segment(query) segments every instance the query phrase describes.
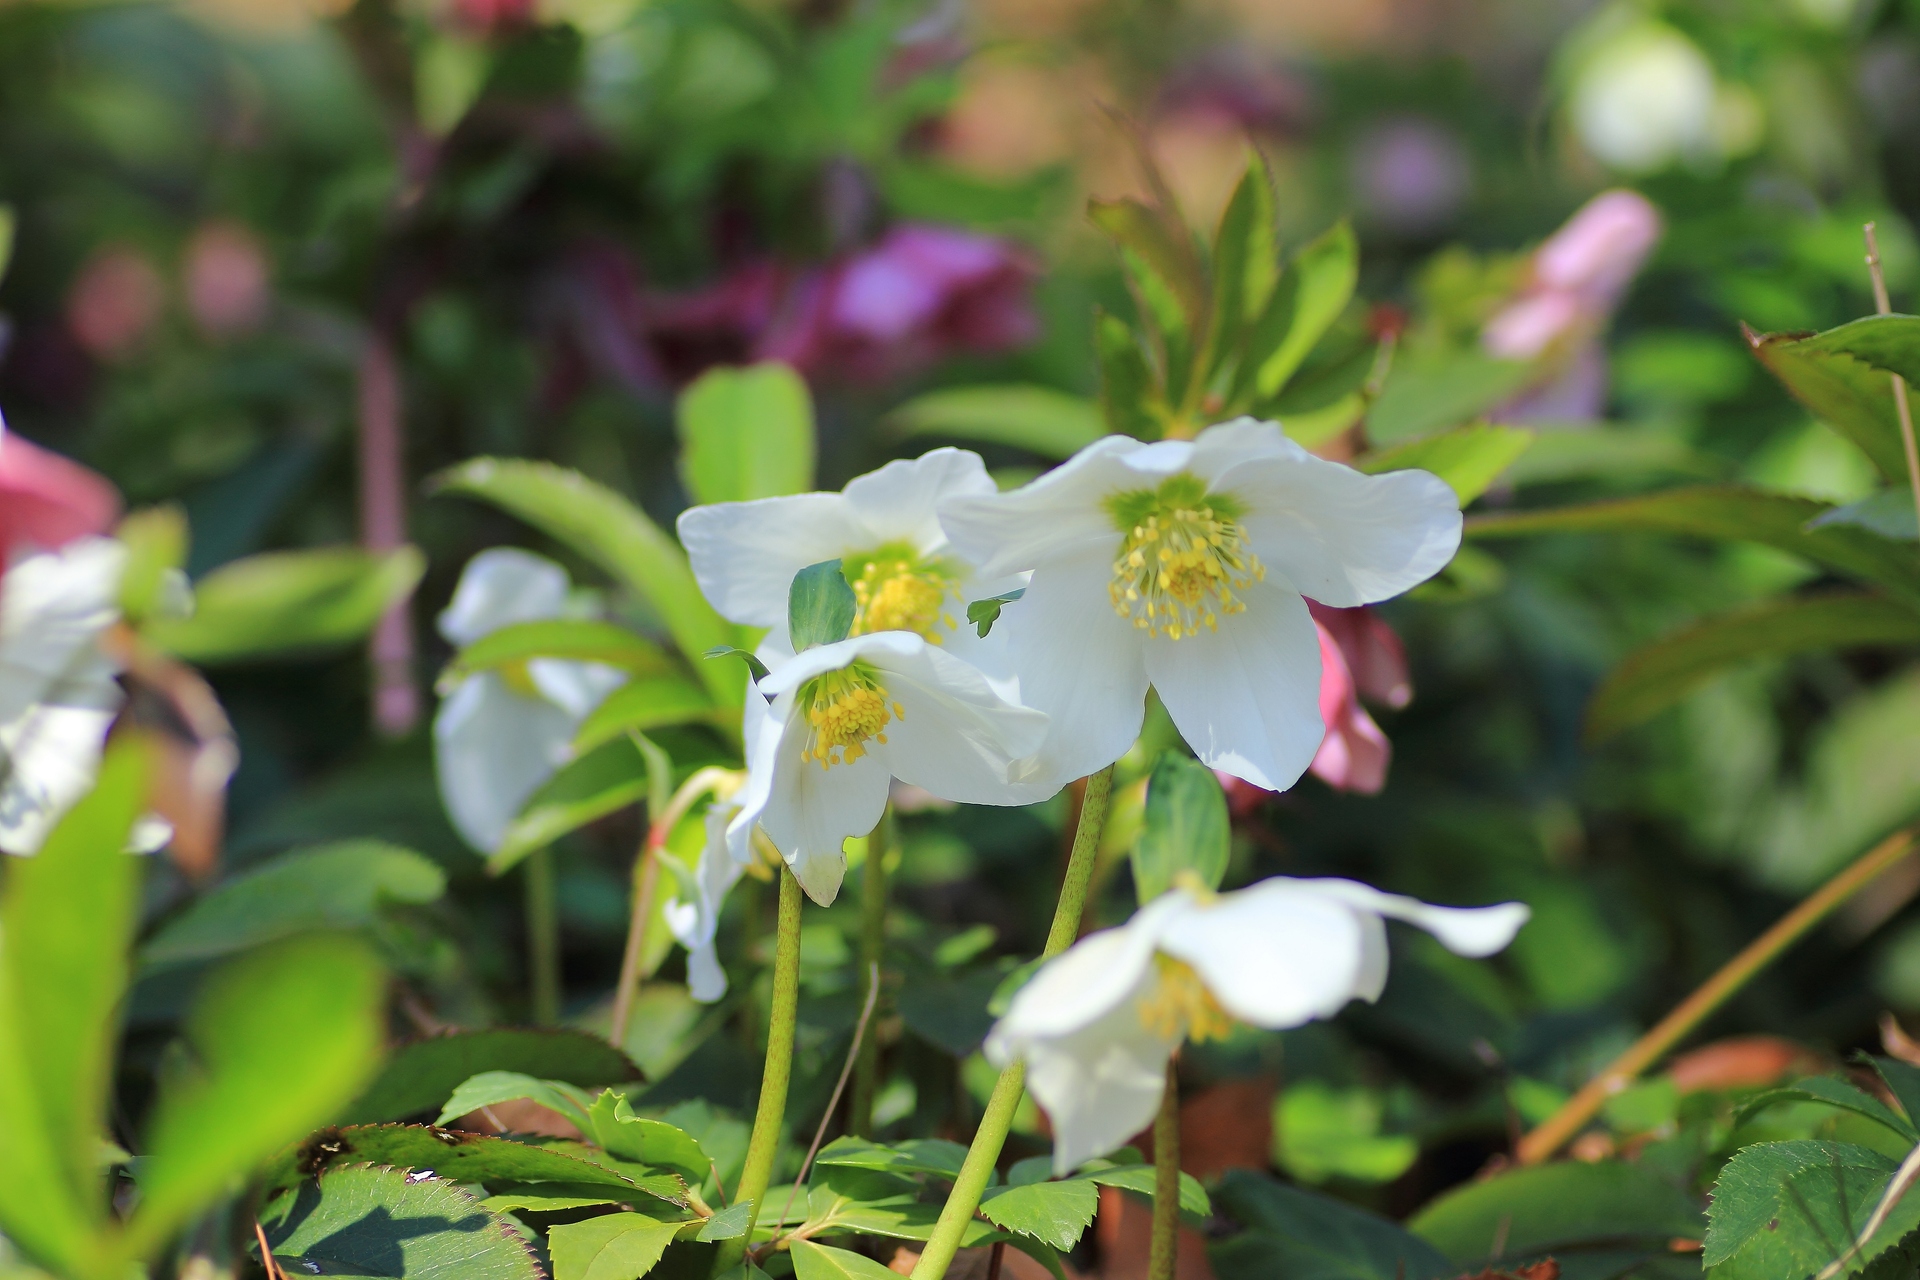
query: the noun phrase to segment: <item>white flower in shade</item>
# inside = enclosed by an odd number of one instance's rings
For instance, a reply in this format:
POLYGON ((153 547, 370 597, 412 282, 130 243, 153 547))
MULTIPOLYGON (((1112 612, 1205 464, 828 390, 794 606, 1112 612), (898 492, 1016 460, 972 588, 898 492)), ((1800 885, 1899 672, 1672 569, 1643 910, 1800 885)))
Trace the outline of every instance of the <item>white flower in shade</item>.
POLYGON ((667 861, 680 883, 664 903, 661 914, 671 933, 688 951, 688 985, 694 1000, 711 1003, 720 999, 728 988, 728 979, 718 960, 716 940, 723 900, 742 875, 752 854, 743 843, 741 851, 747 858, 737 857, 727 838, 728 825, 739 811, 738 792, 747 777, 731 773, 726 784, 716 787, 714 797, 704 816, 705 838, 696 863, 689 873, 677 859, 667 861))
POLYGON ((1024 596, 1004 609, 994 631, 1005 632, 1022 700, 1052 717, 1050 736, 1038 759, 1022 764, 1015 780, 1060 784, 1116 761, 1138 736, 1148 685, 1155 687, 1177 727, 1203 762, 1270 790, 1284 790, 1308 767, 1322 740, 1319 640, 1303 596, 1337 608, 1372 603, 1404 591, 1442 569, 1459 545, 1461 518, 1454 492, 1434 475, 1412 470, 1373 476, 1312 456, 1270 423, 1244 419, 1207 429, 1192 441, 1098 440, 1057 469, 1015 492, 948 498, 940 516, 955 546, 991 576, 1033 571, 1024 596))
POLYGON ((786 636, 789 587, 802 568, 838 558, 857 600, 852 636, 899 629, 919 634, 999 678, 1004 672, 996 657, 1004 646, 990 635, 984 642, 964 617, 967 601, 1017 587, 1019 581, 981 582, 968 562, 954 553, 935 511, 942 500, 958 496, 995 494, 996 488, 978 454, 942 447, 911 461, 899 460, 853 480, 839 493, 819 492, 692 508, 681 516, 676 527, 703 592, 719 613, 737 623, 771 629, 763 656, 771 660, 792 652, 786 636))
POLYGON ((1165 1087, 1167 1062, 1183 1040, 1223 1037, 1235 1021, 1266 1029, 1285 1029, 1334 1015, 1352 999, 1376 1000, 1385 986, 1388 962, 1384 917, 1403 920, 1425 929, 1458 955, 1484 956, 1504 948, 1529 916, 1519 903, 1471 909, 1437 907, 1346 880, 1273 878, 1225 895, 1177 887, 1147 905, 1127 925, 1092 934, 1037 970, 985 1041, 985 1055, 998 1067, 1025 1060, 1028 1088, 1052 1121, 1055 1169, 1061 1174, 1121 1146, 1153 1120, 1165 1087))
POLYGON ((743 732, 749 776, 727 832, 737 859, 746 862, 748 837, 756 821, 816 903, 832 903, 845 869, 843 841, 869 832, 882 816, 893 777, 955 802, 1000 805, 1029 803, 1035 796, 1008 783, 1011 763, 1035 752, 1046 735, 1046 716, 1002 699, 979 671, 914 633, 894 629, 812 647, 775 667, 746 697, 743 732))
POLYGON ((125 560, 125 548, 112 539, 92 537, 70 542, 60 550, 27 555, 15 561, 0 579, 0 851, 21 855, 36 853, 54 824, 93 785, 106 735, 122 701, 115 663, 100 649, 100 635, 118 619, 118 591, 125 560))
MULTIPOLYGON (((599 664, 557 659, 538 659, 470 674, 442 701, 434 722, 437 773, 442 800, 458 833, 474 848, 488 854, 498 849, 512 820, 537 789, 571 758, 571 742, 583 719, 625 678, 618 670, 599 664)), ((569 581, 563 568, 538 555, 512 548, 496 548, 479 553, 468 563, 449 605, 437 622, 444 638, 462 648, 496 630, 512 624, 578 615, 569 602, 569 581)))

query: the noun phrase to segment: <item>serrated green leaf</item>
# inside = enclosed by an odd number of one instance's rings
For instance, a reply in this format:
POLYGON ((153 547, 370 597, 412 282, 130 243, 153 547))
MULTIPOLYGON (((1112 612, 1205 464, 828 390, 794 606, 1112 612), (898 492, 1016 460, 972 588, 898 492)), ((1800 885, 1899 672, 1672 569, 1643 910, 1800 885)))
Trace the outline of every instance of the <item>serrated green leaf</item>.
POLYGON ((1195 877, 1208 888, 1217 888, 1225 874, 1230 852, 1231 828, 1223 789, 1211 769, 1181 752, 1169 749, 1156 760, 1148 786, 1144 824, 1131 855, 1136 894, 1143 905, 1167 891, 1184 872, 1195 877))
MULTIPOLYGON (((1865 1227, 1898 1165, 1868 1148, 1842 1143, 1799 1140, 1751 1145, 1736 1153, 1722 1170, 1715 1185, 1701 1262, 1724 1280, 1804 1280, 1847 1254, 1861 1230, 1865 1227)), ((1866 1246, 1837 1274, 1842 1277, 1856 1273, 1920 1225, 1920 1197, 1904 1197, 1866 1246)))
POLYGON ((1053 459, 1065 459, 1105 434, 1106 425, 1098 405, 1089 399, 1042 386, 1014 384, 940 389, 911 399, 891 412, 887 420, 896 434, 903 437, 934 436, 1006 445, 1053 459))
POLYGON ((1920 381, 1920 317, 1903 313, 1863 317, 1799 342, 1801 346, 1846 353, 1875 368, 1891 374, 1899 374, 1911 383, 1920 381))
POLYGON ((499 875, 538 849, 545 848, 564 835, 645 799, 648 793, 648 774, 643 754, 629 736, 609 741, 564 766, 532 795, 504 833, 500 847, 487 858, 489 873, 499 875))
POLYGON ((864 1169, 901 1175, 927 1174, 951 1180, 958 1175, 966 1156, 966 1147, 944 1139, 913 1139, 890 1145, 885 1145, 854 1137, 841 1137, 821 1148, 815 1162, 819 1166, 864 1169))
POLYGON ((1463 508, 1477 498, 1536 441, 1536 433, 1522 428, 1495 425, 1481 422, 1367 454, 1354 462, 1357 469, 1372 474, 1404 469, 1420 469, 1436 474, 1452 488, 1463 508))
POLYGON ((1488 1259, 1502 1241, 1506 1258, 1525 1258, 1561 1249, 1603 1242, 1657 1241, 1661 1247, 1674 1237, 1699 1238, 1705 1225, 1699 1205, 1682 1190, 1648 1168, 1617 1162, 1557 1162, 1512 1170, 1456 1188, 1428 1204, 1407 1223, 1408 1227, 1462 1266, 1488 1259))
POLYGON ((584 1132, 591 1126, 588 1113, 593 1101, 585 1091, 564 1081, 546 1080, 515 1072, 489 1071, 475 1074, 455 1088, 433 1124, 444 1126, 449 1121, 483 1108, 515 1100, 530 1100, 561 1114, 584 1132))
POLYGON ((442 680, 457 680, 473 673, 540 659, 565 659, 598 663, 642 676, 676 675, 680 669, 671 656, 656 643, 617 624, 589 619, 545 619, 501 626, 458 652, 442 680))
POLYGON ((746 1234, 749 1229, 753 1206, 753 1201, 741 1201, 714 1214, 703 1223, 696 1236, 698 1241, 709 1242, 737 1238, 746 1234))
POLYGON ((349 547, 255 555, 227 564, 203 577, 194 585, 194 612, 185 618, 154 617, 143 628, 143 636, 161 650, 202 666, 343 645, 361 640, 387 610, 408 598, 425 569, 425 557, 411 545, 380 554, 349 547))
POLYGON ((741 368, 715 367, 702 374, 679 395, 675 418, 682 447, 679 470, 690 494, 699 503, 742 501, 799 493, 813 488, 816 449, 813 407, 806 384, 792 368, 774 361, 741 368))
POLYGON ((841 561, 836 559, 810 565, 796 574, 789 588, 788 612, 789 636, 796 653, 818 646, 836 643, 848 637, 857 611, 857 601, 842 569, 841 561))
POLYGON ((307 931, 356 929, 372 924, 386 905, 435 902, 445 893, 446 875, 436 864, 415 852, 376 840, 353 840, 296 851, 244 873, 206 893, 160 926, 140 951, 143 967, 156 968, 215 959, 307 931))
POLYGON ((1849 592, 1768 600, 1733 613, 1699 621, 1632 653, 1608 675, 1587 709, 1587 736, 1595 742, 1640 723, 1677 703, 1713 677, 1737 665, 1763 658, 1872 645, 1920 642, 1920 610, 1877 595, 1849 592))
POLYGON ((547 1242, 554 1266, 554 1280, 637 1280, 653 1269, 679 1230, 679 1225, 638 1214, 617 1213, 550 1228, 547 1242))
POLYGON ((897 1273, 863 1255, 844 1250, 816 1244, 809 1240, 795 1240, 792 1245, 792 1258, 796 1280, 897 1280, 897 1273))
POLYGON ((1909 1143, 1920 1142, 1920 1132, 1905 1118, 1897 1114, 1876 1098, 1845 1081, 1834 1077, 1816 1076, 1797 1081, 1790 1085, 1769 1090, 1743 1102, 1736 1113, 1737 1124, 1765 1109, 1782 1102, 1814 1102, 1852 1112, 1881 1125, 1909 1143))
POLYGON ((1866 318, 1814 336, 1762 335, 1745 330, 1752 352, 1801 404, 1860 448, 1888 481, 1898 484, 1906 479, 1905 461, 1889 372, 1869 361, 1886 360, 1906 368, 1912 357, 1903 353, 1900 334, 1909 334, 1920 320, 1901 316, 1866 318))
POLYGON ((1350 225, 1344 220, 1299 249, 1285 278, 1290 286, 1275 291, 1267 312, 1255 325, 1247 356, 1253 367, 1252 388, 1259 398, 1268 400, 1279 393, 1351 300, 1358 278, 1358 246, 1350 225))
POLYGON ((503 1184, 491 1189, 495 1192, 481 1202, 492 1213, 505 1213, 526 1210, 545 1213, 626 1203, 633 1199, 645 1202, 646 1198, 621 1189, 561 1183, 503 1184))
POLYGON ((639 1071, 626 1056, 600 1036, 564 1029, 499 1028, 455 1033, 414 1041, 396 1048, 373 1084, 342 1113, 342 1124, 359 1125, 398 1120, 438 1109, 461 1082, 485 1071, 510 1071, 584 1087, 611 1085, 639 1079, 639 1071))
POLYGON ((1831 525, 1850 525, 1865 529, 1886 538, 1909 542, 1920 540, 1920 513, 1916 512, 1914 495, 1910 487, 1895 487, 1881 490, 1864 499, 1829 510, 1808 523, 1810 528, 1819 528, 1831 525))
POLYGON ((698 1141, 678 1127, 663 1121, 636 1116, 624 1095, 609 1089, 595 1100, 590 1112, 591 1134, 602 1148, 619 1159, 676 1171, 696 1186, 712 1172, 712 1163, 698 1141))
MULTIPOLYGON (((439 474, 432 483, 435 491, 456 493, 483 499, 513 514, 587 558, 653 606, 683 654, 693 655, 736 643, 739 637, 703 598, 681 547, 633 504, 607 488, 571 471, 541 462, 478 457, 439 474)), ((719 704, 739 707, 744 689, 736 673, 714 664, 696 664, 696 673, 719 704)))
MULTIPOLYGON (((1152 1165, 1141 1163, 1118 1165, 1104 1165, 1096 1160, 1083 1167, 1074 1175, 1101 1184, 1128 1190, 1152 1199, 1156 1189, 1156 1172, 1152 1165)), ((1180 1176, 1181 1214, 1191 1221, 1203 1220, 1211 1215, 1211 1204, 1207 1193, 1198 1180, 1183 1172, 1180 1176)))
POLYGON ((274 1256, 290 1274, 344 1275, 412 1280, 542 1280, 542 1272, 527 1241, 511 1225, 484 1209, 472 1194, 437 1178, 419 1178, 397 1168, 364 1167, 333 1170, 270 1205, 261 1220, 274 1256))
POLYGON ((1245 1228, 1242 1232, 1209 1243, 1208 1253, 1217 1275, 1295 1280, 1452 1280, 1460 1269, 1434 1246, 1392 1221, 1341 1200, 1278 1182, 1267 1175, 1234 1169, 1225 1175, 1214 1196, 1220 1212, 1245 1228))
POLYGON ((996 1188, 987 1193, 980 1206, 981 1214, 1001 1228, 1036 1238, 1062 1251, 1072 1249, 1091 1223, 1098 1207, 1098 1190, 1092 1180, 1076 1178, 1062 1181, 1046 1181, 1015 1187, 996 1188))
POLYGON ((1163 289, 1178 309, 1177 323, 1189 334, 1197 332, 1206 321, 1206 285, 1200 275, 1198 260, 1185 229, 1174 220, 1130 197, 1109 201, 1091 200, 1088 206, 1089 218, 1136 260, 1142 270, 1163 289))

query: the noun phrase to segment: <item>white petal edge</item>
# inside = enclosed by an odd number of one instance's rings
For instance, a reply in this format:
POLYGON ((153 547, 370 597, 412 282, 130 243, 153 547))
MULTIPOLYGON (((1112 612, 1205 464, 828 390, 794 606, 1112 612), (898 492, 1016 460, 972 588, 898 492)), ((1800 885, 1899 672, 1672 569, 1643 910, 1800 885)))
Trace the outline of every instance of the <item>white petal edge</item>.
POLYGON ((840 557, 868 536, 843 496, 835 493, 808 493, 743 502, 714 504, 692 508, 681 515, 675 525, 702 593, 721 615, 742 625, 769 626, 786 620, 790 586, 796 573, 813 564, 840 557))
POLYGON ((983 577, 995 577, 1035 569, 1053 558, 1075 554, 1096 543, 1111 562, 1122 538, 1104 504, 1108 496, 1150 484, 1132 457, 1154 447, 1128 437, 1108 436, 1085 447, 1065 463, 1019 489, 1007 493, 951 498, 941 504, 938 518, 955 549, 975 564, 983 577))
POLYGON ((906 542, 923 556, 944 550, 948 539, 937 516, 939 504, 949 498, 995 494, 998 490, 978 453, 952 447, 941 447, 912 460, 896 460, 849 482, 842 491, 851 513, 867 533, 867 545, 849 545, 847 551, 868 551, 891 543, 906 542))
POLYGON ((893 777, 921 787, 941 799, 974 804, 1017 805, 1042 801, 1059 788, 1010 783, 1009 770, 1014 762, 1038 752, 1050 725, 1044 713, 1008 702, 996 692, 982 673, 939 648, 923 646, 909 651, 872 651, 869 660, 880 676, 889 697, 905 712, 887 726, 888 743, 870 747, 886 764, 893 777))
POLYGON ((1334 1015, 1352 999, 1364 995, 1378 965, 1369 963, 1370 942, 1384 942, 1379 921, 1336 897, 1304 889, 1298 883, 1277 878, 1222 896, 1211 905, 1197 906, 1168 921, 1161 934, 1161 950, 1192 965, 1223 1008, 1236 1019, 1265 1029, 1285 1029, 1334 1015))
POLYGON ((1398 919, 1424 929, 1457 955, 1477 958, 1489 956, 1505 948, 1530 918, 1530 908, 1524 903, 1510 902, 1480 907, 1450 907, 1434 905, 1409 896, 1390 894, 1358 882, 1336 878, 1298 880, 1297 883, 1388 918, 1398 919))
POLYGON ((457 832, 478 852, 490 854, 498 849, 511 822, 529 798, 569 758, 576 721, 568 712, 543 700, 518 694, 491 672, 480 672, 465 679, 441 704, 434 719, 436 773, 442 801, 457 832))
POLYGON ((546 558, 515 547, 495 547, 476 554, 465 567, 450 602, 436 621, 441 635, 451 644, 462 648, 503 626, 564 616, 570 584, 564 568, 546 558))

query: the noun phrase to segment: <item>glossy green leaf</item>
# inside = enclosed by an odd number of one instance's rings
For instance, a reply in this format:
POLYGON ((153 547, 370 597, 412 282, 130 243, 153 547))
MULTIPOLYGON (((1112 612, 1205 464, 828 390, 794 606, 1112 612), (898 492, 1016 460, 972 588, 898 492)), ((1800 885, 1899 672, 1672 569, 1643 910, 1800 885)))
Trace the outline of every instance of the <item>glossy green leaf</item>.
POLYGON ((582 1222, 551 1227, 548 1233, 548 1245, 554 1267, 554 1280, 637 1280, 653 1269, 679 1230, 679 1224, 632 1213, 619 1213, 590 1218, 582 1222))
POLYGON ((565 766, 535 792, 505 831, 500 847, 486 859, 491 874, 501 874, 533 852, 550 845, 562 836, 647 798, 648 774, 643 754, 630 737, 624 736, 608 741, 565 766))
MULTIPOLYGON (((1722 1170, 1715 1184, 1702 1260, 1718 1280, 1779 1280, 1808 1277, 1848 1255, 1871 1216, 1897 1166, 1894 1160, 1866 1148, 1844 1143, 1800 1140, 1755 1144, 1738 1151, 1722 1170)), ((1836 1275, 1854 1275, 1920 1225, 1920 1195, 1903 1197, 1876 1233, 1836 1275)))
POLYGON ((1810 522, 1809 528, 1819 528, 1831 525, 1851 525, 1868 530, 1886 538, 1909 542, 1920 540, 1920 512, 1916 511, 1914 494, 1910 487, 1895 487, 1881 490, 1864 499, 1829 510, 1810 522))
POLYGON ((335 1169, 268 1206, 261 1219, 273 1255, 289 1275, 342 1275, 417 1280, 544 1280, 529 1242, 513 1226, 486 1210, 470 1192, 437 1178, 413 1175, 402 1169, 366 1167, 335 1169))
POLYGON ((890 413, 889 421, 896 434, 905 437, 933 436, 1012 446, 1050 459, 1065 459, 1107 432, 1099 405, 1088 399, 1043 386, 1012 384, 941 389, 913 398, 890 413))
POLYGON ((1700 1206, 1689 1195, 1649 1168, 1614 1161, 1591 1163, 1566 1161, 1515 1169, 1456 1188, 1428 1204, 1408 1222, 1407 1227, 1462 1265, 1483 1262, 1504 1242, 1504 1257, 1521 1259, 1569 1247, 1606 1242, 1657 1241, 1662 1248, 1673 1237, 1699 1238, 1705 1225, 1700 1206))
POLYGON ((343 1112, 342 1123, 357 1125, 399 1120, 438 1109, 462 1082, 485 1071, 507 1071, 584 1087, 611 1085, 639 1079, 639 1072, 630 1060, 601 1037, 580 1031, 556 1029, 500 1028, 453 1033, 414 1041, 396 1048, 373 1084, 343 1112))
POLYGON ((539 1079, 519 1072, 487 1071, 469 1078, 456 1087, 433 1124, 440 1125, 486 1107, 517 1100, 529 1100, 563 1115, 584 1132, 590 1127, 589 1111, 593 1099, 581 1088, 564 1081, 539 1079))
POLYGON ((791 1253, 796 1280, 897 1280, 897 1274, 874 1260, 850 1251, 816 1244, 809 1240, 794 1240, 791 1253))
POLYGON ((1905 460, 1889 373, 1851 348, 1858 346, 1873 353, 1874 359, 1907 360, 1898 350, 1897 334, 1920 322, 1911 317, 1874 317, 1809 337, 1746 333, 1752 352, 1801 404, 1860 448, 1888 481, 1897 484, 1906 480, 1905 460))
POLYGON ((681 445, 680 472, 689 492, 698 503, 741 501, 799 493, 813 488, 816 449, 813 407, 806 384, 791 367, 774 361, 745 367, 716 367, 705 372, 681 393, 675 411, 681 445))
POLYGON ((990 1190, 982 1201, 979 1212, 990 1221, 1007 1230, 1031 1236, 1063 1251, 1072 1249, 1090 1225, 1098 1207, 1097 1185, 1088 1179, 1075 1178, 1062 1181, 1048 1181, 990 1190))
POLYGON ((1183 874, 1190 874, 1208 888, 1218 888, 1226 871, 1230 852, 1231 828, 1223 789, 1211 769, 1181 752, 1169 749, 1156 760, 1148 786, 1144 825, 1130 855, 1137 898, 1143 905, 1170 889, 1183 874))
POLYGON ((260 554, 229 563, 203 577, 194 586, 194 613, 186 618, 154 617, 143 629, 144 636, 158 648, 201 666, 332 647, 361 641, 388 609, 408 599, 425 568, 424 556, 410 545, 380 554, 349 547, 260 554))
POLYGON ((501 626, 459 652, 447 669, 443 680, 456 680, 472 673, 548 658, 595 662, 646 677, 678 672, 677 663, 657 643, 613 623, 587 619, 547 619, 501 626))
POLYGON ((1276 1280, 1453 1280, 1460 1268, 1433 1246, 1391 1220, 1335 1198, 1279 1182, 1265 1174, 1233 1169, 1225 1175, 1213 1197, 1220 1211, 1244 1230, 1208 1244, 1209 1256, 1217 1275, 1276 1280))
POLYGON ((1475 423, 1439 435, 1411 441, 1362 456, 1353 464, 1360 470, 1373 474, 1405 469, 1421 469, 1437 475, 1453 489, 1463 508, 1477 498, 1533 444, 1537 433, 1521 428, 1475 423))
POLYGON ((1598 741, 1644 721, 1675 704, 1716 675, 1738 665, 1763 658, 1872 645, 1904 645, 1920 642, 1920 610, 1880 596, 1852 592, 1768 600, 1726 615, 1702 620, 1632 653, 1610 673, 1587 707, 1588 738, 1598 741))
POLYGON ((1735 1116, 1737 1124, 1769 1107, 1784 1102, 1812 1102, 1852 1112, 1881 1125, 1908 1143, 1920 1143, 1920 1132, 1906 1119, 1866 1092, 1837 1077, 1816 1076, 1797 1081, 1790 1085, 1769 1090, 1742 1103, 1735 1116))
MULTIPOLYGON (((593 562, 645 600, 658 612, 682 653, 692 655, 736 642, 735 630, 713 610, 701 594, 682 548, 630 501, 577 473, 542 462, 479 457, 443 472, 434 480, 435 490, 476 497, 503 508, 593 562)), ((744 687, 736 673, 712 664, 697 664, 697 675, 720 704, 739 706, 744 687)))
POLYGON ((129 832, 144 803, 149 763, 146 745, 134 738, 114 744, 105 757, 96 787, 60 820, 35 857, 7 859, 4 899, 0 899, 0 1126, 6 1154, 0 1160, 0 1229, 28 1255, 56 1268, 73 1269, 95 1244, 104 1211, 96 1157, 104 1124, 119 1006, 129 977, 126 951, 137 917, 141 860, 124 852, 129 832))
POLYGON ((823 1147, 816 1158, 816 1164, 827 1168, 838 1167, 878 1171, 902 1175, 927 1174, 950 1180, 959 1174, 967 1149, 960 1144, 942 1139, 913 1139, 889 1145, 878 1144, 862 1138, 841 1137, 823 1147))
POLYGON ((1255 326, 1248 355, 1253 364, 1253 389, 1262 400, 1278 394, 1350 302, 1358 280, 1358 245, 1349 224, 1343 221, 1301 247, 1293 259, 1283 287, 1275 291, 1266 315, 1255 326))
POLYGON ((1096 309, 1093 328, 1094 348, 1101 375, 1101 408, 1108 431, 1148 439, 1160 435, 1167 410, 1136 336, 1122 319, 1096 309))
POLYGON ((702 1224, 695 1238, 700 1241, 707 1242, 738 1238, 746 1234, 749 1229, 753 1206, 753 1201, 741 1201, 719 1211, 702 1224))
POLYGON ((1857 359, 1889 374, 1899 374, 1910 383, 1920 382, 1920 316, 1901 314, 1866 316, 1800 341, 1800 346, 1848 353, 1857 359))
POLYGON ((847 581, 839 559, 808 565, 796 574, 789 588, 788 613, 789 638, 796 652, 845 640, 849 634, 857 611, 857 602, 851 586, 847 581))
POLYGON ((606 1186, 545 1182, 524 1184, 500 1183, 489 1188, 494 1192, 481 1202, 492 1213, 506 1213, 527 1210, 544 1213, 627 1203, 635 1199, 646 1202, 644 1197, 637 1197, 629 1190, 606 1186))
MULTIPOLYGON (((1076 1175, 1101 1185, 1114 1186, 1152 1199, 1156 1189, 1156 1172, 1151 1165, 1142 1163, 1126 1164, 1109 1164, 1095 1160, 1077 1171, 1076 1175)), ((1207 1219, 1211 1212, 1210 1198, 1198 1180, 1183 1172, 1180 1178, 1181 1214, 1191 1222, 1207 1219)))
POLYGON ((447 876, 439 866, 417 853, 376 840, 354 840, 293 852, 246 872, 204 894, 160 926, 139 953, 144 967, 157 968, 218 958, 304 932, 332 929, 351 930, 372 924, 386 905, 432 903, 444 894, 447 876))
POLYGON ((1910 548, 1849 526, 1808 529, 1809 522, 1831 508, 1816 500, 1728 485, 1678 488, 1638 497, 1535 511, 1469 517, 1464 532, 1470 538, 1514 537, 1553 532, 1655 532, 1717 540, 1748 541, 1781 549, 1855 578, 1880 584, 1903 599, 1920 605, 1920 562, 1910 548))
POLYGON ((139 1168, 140 1204, 129 1230, 137 1254, 144 1253, 269 1158, 336 1114, 374 1075, 384 1050, 386 977, 370 946, 352 937, 315 935, 286 941, 231 961, 206 983, 185 1030, 196 1066, 184 1077, 163 1081, 139 1168))
POLYGON ((640 1117, 634 1114, 625 1096, 609 1089, 596 1099, 589 1114, 591 1136, 608 1153, 620 1159, 678 1172, 696 1186, 712 1172, 712 1162, 697 1140, 676 1126, 660 1120, 640 1117))
POLYGON ((585 718, 575 736, 573 750, 582 755, 631 732, 642 733, 665 726, 703 722, 738 728, 739 709, 718 707, 703 687, 677 674, 656 676, 639 676, 614 690, 585 718))

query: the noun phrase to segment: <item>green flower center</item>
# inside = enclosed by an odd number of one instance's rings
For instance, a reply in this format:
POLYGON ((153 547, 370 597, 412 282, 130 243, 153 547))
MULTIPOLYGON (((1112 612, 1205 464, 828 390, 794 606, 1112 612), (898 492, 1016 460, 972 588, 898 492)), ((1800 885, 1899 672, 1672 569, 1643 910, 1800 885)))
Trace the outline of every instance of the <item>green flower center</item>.
POLYGON ((1110 496, 1106 506, 1123 536, 1108 590, 1115 612, 1151 635, 1178 639, 1217 628, 1219 615, 1243 612, 1246 605, 1234 594, 1265 578, 1264 567, 1248 545, 1240 520, 1243 505, 1229 493, 1209 494, 1200 478, 1184 473, 1165 480, 1157 490, 1128 491, 1110 496))
POLYGON ((865 755, 868 742, 887 743, 885 728, 892 718, 904 719, 904 708, 897 702, 889 703, 887 691, 872 666, 857 661, 844 669, 822 674, 804 686, 798 697, 811 730, 802 760, 818 762, 823 770, 837 764, 851 763, 865 755))
POLYGON ((958 601, 960 594, 955 571, 939 558, 925 559, 905 544, 893 544, 862 554, 843 557, 843 571, 855 595, 856 611, 850 634, 858 635, 891 630, 913 631, 936 645, 942 642, 941 630, 958 625, 947 609, 948 598, 958 601))

